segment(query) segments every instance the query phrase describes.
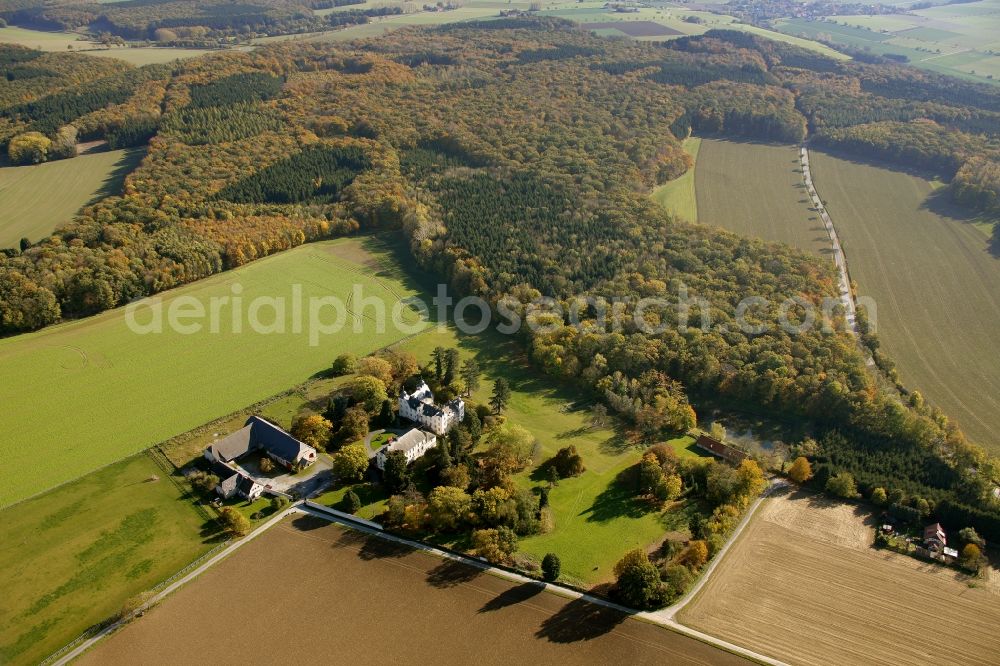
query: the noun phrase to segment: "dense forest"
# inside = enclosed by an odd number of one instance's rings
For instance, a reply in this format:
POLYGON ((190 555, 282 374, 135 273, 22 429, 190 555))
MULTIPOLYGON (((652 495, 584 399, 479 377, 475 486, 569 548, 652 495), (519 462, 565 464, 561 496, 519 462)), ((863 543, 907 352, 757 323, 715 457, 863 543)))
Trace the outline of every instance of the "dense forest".
POLYGON ((365 23, 373 16, 402 13, 400 6, 384 6, 361 9, 348 9, 323 15, 317 14, 313 10, 362 4, 363 0, 270 0, 255 2, 230 2, 226 0, 128 0, 106 3, 83 0, 60 0, 43 2, 19 0, 0 0, 0 17, 11 24, 39 30, 86 30, 113 35, 128 40, 154 40, 162 44, 197 46, 209 46, 243 40, 256 35, 281 35, 323 30, 342 25, 365 23))
MULTIPOLYGON (((796 142, 807 136, 858 154, 917 162, 924 157, 953 170, 955 198, 977 207, 995 206, 996 153, 991 96, 975 85, 929 78, 925 95, 899 94, 897 67, 842 63, 744 34, 720 32, 659 45, 600 39, 564 21, 533 18, 450 25, 436 30, 409 29, 351 45, 277 44, 249 52, 221 53, 170 67, 80 73, 77 81, 48 89, 38 85, 0 103, 10 140, 67 123, 86 136, 150 138, 147 155, 119 195, 99 201, 44 241, 0 255, 0 333, 35 329, 65 317, 85 316, 316 239, 364 228, 401 227, 411 238, 415 258, 465 292, 551 324, 522 335, 537 366, 591 392, 650 440, 676 429, 687 396, 753 406, 806 423, 817 441, 809 456, 827 473, 852 472, 864 494, 882 486, 928 502, 941 518, 960 528, 971 522, 990 538, 1000 538, 1000 508, 989 494, 999 469, 942 414, 923 405, 908 406, 879 386, 839 313, 830 326, 794 335, 778 326, 778 312, 762 311, 753 333, 736 326, 738 303, 747 296, 814 303, 837 294, 830 265, 791 248, 675 220, 645 197, 650 188, 683 174, 692 162, 679 143, 690 131, 796 142), (670 304, 643 313, 660 332, 642 332, 627 309, 619 331, 598 326, 602 302, 650 296, 670 304), (581 325, 527 308, 541 294, 571 305, 579 296, 590 300, 581 325), (697 300, 686 328, 677 307, 682 292, 697 300), (825 80, 860 100, 854 108, 837 95, 823 94, 825 80), (104 100, 67 92, 92 80, 104 100)), ((0 58, 0 67, 17 70, 45 58, 14 49, 0 58)))

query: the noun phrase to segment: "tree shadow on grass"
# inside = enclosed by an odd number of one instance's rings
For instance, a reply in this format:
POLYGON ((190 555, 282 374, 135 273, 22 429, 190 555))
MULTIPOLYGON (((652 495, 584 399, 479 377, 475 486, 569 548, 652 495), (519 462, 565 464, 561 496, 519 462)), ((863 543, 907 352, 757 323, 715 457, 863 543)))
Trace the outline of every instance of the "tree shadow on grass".
POLYGON ((200 529, 200 536, 204 543, 209 544, 214 544, 224 542, 228 536, 217 519, 211 519, 204 522, 200 529))
POLYGON ((450 559, 446 559, 428 573, 426 581, 436 588, 445 589, 473 581, 483 573, 481 569, 450 559))
POLYGON ((530 600, 539 594, 543 592, 544 588, 541 584, 533 583, 524 583, 506 590, 489 601, 478 611, 481 613, 492 612, 530 600))
POLYGON ((583 511, 578 515, 585 516, 588 522, 605 522, 624 517, 638 519, 650 513, 652 509, 648 504, 635 497, 638 471, 638 465, 633 465, 618 473, 614 480, 597 496, 591 506, 583 511))
POLYGON ((125 178, 138 167, 147 152, 144 148, 126 149, 111 171, 105 178, 100 187, 84 206, 92 205, 105 198, 121 194, 125 178))
POLYGON ((620 611, 602 606, 580 599, 576 599, 569 602, 556 613, 545 620, 536 634, 537 638, 543 638, 554 643, 570 643, 596 639, 612 631, 628 618, 627 614, 620 611))

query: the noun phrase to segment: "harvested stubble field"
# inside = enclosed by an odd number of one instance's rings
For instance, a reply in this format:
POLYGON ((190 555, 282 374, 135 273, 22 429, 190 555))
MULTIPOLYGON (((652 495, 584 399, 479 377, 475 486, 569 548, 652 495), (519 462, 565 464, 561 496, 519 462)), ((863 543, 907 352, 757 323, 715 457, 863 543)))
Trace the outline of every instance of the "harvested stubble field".
POLYGON ((463 565, 353 532, 312 517, 289 518, 168 598, 144 617, 98 645, 76 662, 82 665, 117 663, 169 664, 240 663, 299 663, 303 664, 478 663, 589 664, 615 662, 633 664, 724 664, 747 663, 740 658, 683 636, 605 608, 543 592, 538 586, 513 584, 463 565))
POLYGON ((782 242, 819 255, 832 258, 830 240, 817 214, 810 209, 811 205, 803 184, 797 146, 703 139, 698 150, 694 177, 697 200, 697 216, 700 223, 721 227, 744 236, 782 242))
POLYGON ((1000 619, 1000 594, 968 585, 968 578, 954 570, 898 554, 869 548, 874 533, 852 506, 828 502, 814 496, 798 493, 776 497, 766 502, 700 593, 677 617, 681 623, 793 664, 924 663, 946 655, 952 663, 995 663, 1000 647, 996 626, 1000 619))
POLYGON ((1000 339, 996 336, 1000 321, 1000 257, 990 252, 988 237, 973 223, 980 221, 949 205, 946 192, 920 176, 844 159, 817 151, 811 152, 811 167, 814 183, 836 225, 859 296, 871 296, 877 307, 878 333, 884 350, 897 365, 901 380, 908 389, 920 391, 927 400, 957 422, 974 442, 1000 453, 1000 339))

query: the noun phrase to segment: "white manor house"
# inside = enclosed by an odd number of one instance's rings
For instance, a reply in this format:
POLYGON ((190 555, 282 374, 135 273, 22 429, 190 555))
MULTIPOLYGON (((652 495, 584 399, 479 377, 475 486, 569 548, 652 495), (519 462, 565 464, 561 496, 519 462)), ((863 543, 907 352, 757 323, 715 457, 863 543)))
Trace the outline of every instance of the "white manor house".
POLYGON ((433 394, 425 382, 421 381, 412 394, 402 389, 399 398, 399 416, 410 420, 438 435, 443 435, 452 427, 464 419, 465 411, 465 406, 461 398, 456 398, 445 405, 439 406, 435 404, 433 394))

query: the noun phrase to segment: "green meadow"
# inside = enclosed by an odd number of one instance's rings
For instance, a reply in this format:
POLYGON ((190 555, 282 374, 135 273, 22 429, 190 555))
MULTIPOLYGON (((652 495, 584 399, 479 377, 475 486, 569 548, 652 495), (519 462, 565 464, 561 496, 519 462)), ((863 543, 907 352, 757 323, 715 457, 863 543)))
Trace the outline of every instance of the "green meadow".
POLYGON ((119 193, 125 176, 136 167, 145 152, 136 148, 81 155, 75 158, 50 162, 38 165, 0 168, 0 247, 16 247, 22 237, 35 242, 47 236, 58 226, 69 221, 85 205, 103 197, 119 193))
MULTIPOLYGON (((698 212, 695 182, 695 167, 693 167, 681 176, 655 189, 651 194, 651 198, 670 212, 677 216, 689 221, 698 221, 698 212)), ((702 139, 695 137, 690 137, 683 142, 684 149, 693 157, 696 166, 702 139)))
MULTIPOLYGON (((513 388, 510 403, 504 414, 507 423, 527 428, 538 441, 537 455, 531 466, 516 478, 526 488, 545 486, 548 481, 532 477, 535 467, 566 446, 575 445, 587 469, 580 477, 562 480, 549 492, 555 527, 550 533, 521 539, 520 551, 540 559, 550 551, 560 555, 564 579, 588 586, 613 579, 613 566, 629 549, 649 547, 663 539, 667 532, 687 530, 690 507, 679 505, 662 512, 635 498, 632 486, 620 476, 641 460, 641 449, 629 444, 621 434, 610 428, 594 428, 590 422, 591 399, 575 388, 532 370, 516 339, 488 332, 475 336, 458 334, 452 327, 436 327, 397 346, 414 354, 421 363, 427 362, 434 347, 456 347, 464 358, 475 357, 483 372, 481 388, 470 398, 473 403, 487 403, 496 377, 505 377, 513 388)), ((699 455, 687 447, 694 441, 686 436, 672 442, 682 457, 699 455)))
MULTIPOLYGON (((362 355, 397 341, 424 325, 417 312, 404 304, 399 308, 406 331, 388 323, 383 331, 376 330, 373 305, 361 310, 351 296, 356 283, 364 296, 382 304, 391 315, 395 303, 418 292, 389 256, 390 249, 375 238, 347 239, 311 244, 272 256, 144 301, 135 313, 135 322, 151 324, 154 316, 151 305, 162 303, 163 332, 136 333, 128 326, 126 307, 83 320, 68 322, 31 334, 0 340, 0 427, 6 434, 0 443, 0 507, 81 475, 284 390, 325 369, 340 352, 362 355), (310 297, 336 296, 348 305, 343 328, 336 334, 324 335, 308 325, 310 297), (211 314, 212 299, 241 297, 240 309, 217 300, 217 333, 208 320, 177 320, 182 325, 202 323, 200 333, 169 327, 169 314, 202 303, 206 316, 211 314), (257 311, 258 322, 270 328, 256 334, 251 330, 249 304, 257 297, 286 299, 282 316, 266 305, 257 311), (302 331, 295 331, 295 285, 300 285, 303 319, 302 331), (233 313, 239 311, 240 331, 231 324, 233 313), (311 344, 310 332, 316 332, 315 345, 311 344)), ((318 313, 319 320, 332 325, 338 313, 331 306, 318 313)))
POLYGON ((36 664, 93 626, 113 616, 128 599, 174 574, 211 548, 215 529, 149 457, 142 453, 0 513, 0 585, 4 591, 0 607, 0 664, 36 664))

